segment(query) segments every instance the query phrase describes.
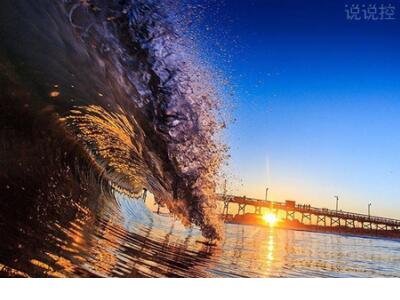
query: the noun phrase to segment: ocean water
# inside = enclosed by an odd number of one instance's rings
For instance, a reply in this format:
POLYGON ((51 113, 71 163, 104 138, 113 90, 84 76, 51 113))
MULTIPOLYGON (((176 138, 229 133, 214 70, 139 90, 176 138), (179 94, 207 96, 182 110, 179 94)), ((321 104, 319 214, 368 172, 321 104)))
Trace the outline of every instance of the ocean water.
MULTIPOLYGON (((39 2, 5 0, 0 11, 0 167, 0 195, 4 200, 0 204, 4 219, 17 211, 29 219, 47 211, 47 218, 59 218, 50 212, 52 204, 65 206, 64 215, 74 215, 77 206, 71 207, 73 201, 88 209, 103 209, 96 196, 109 189, 122 191, 126 194, 139 196, 144 188, 152 192, 157 202, 165 206, 184 223, 199 225, 204 236, 213 239, 220 235, 218 218, 214 212, 215 202, 214 192, 220 168, 225 161, 227 148, 221 139, 221 131, 225 126, 220 93, 219 76, 205 60, 194 39, 194 33, 188 32, 187 13, 194 21, 198 9, 188 4, 177 5, 176 1, 134 0, 46 0, 39 2)), ((108 193, 107 198, 113 197, 113 193, 108 193)))
POLYGON ((202 11, 201 7, 169 0, 62 0, 22 1, 4 0, 0 12, 0 275, 6 277, 372 277, 399 275, 399 241, 372 239, 248 226, 221 224, 218 215, 215 191, 221 178, 220 169, 226 163, 228 148, 221 139, 228 120, 225 115, 221 91, 225 90, 224 79, 209 64, 197 42, 198 34, 191 31, 202 11), (144 188, 150 191, 159 205, 168 208, 170 214, 156 214, 139 199, 144 188))
POLYGON ((63 224, 58 222, 37 227, 36 230, 21 228, 2 237, 3 241, 11 238, 16 247, 12 253, 4 253, 6 246, 2 244, 0 258, 2 276, 67 277, 254 277, 396 277, 400 275, 400 241, 289 230, 244 225, 224 224, 225 238, 219 243, 214 245, 207 242, 198 229, 184 227, 170 215, 152 213, 141 200, 134 200, 118 194, 118 204, 104 211, 93 220, 83 218, 70 221, 63 224))

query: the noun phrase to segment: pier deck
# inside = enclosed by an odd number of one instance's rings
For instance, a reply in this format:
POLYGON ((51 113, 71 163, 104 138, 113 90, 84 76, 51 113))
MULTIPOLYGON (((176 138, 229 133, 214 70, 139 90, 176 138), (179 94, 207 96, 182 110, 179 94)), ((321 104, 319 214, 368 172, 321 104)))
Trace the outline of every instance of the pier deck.
POLYGON ((311 205, 297 204, 293 201, 279 202, 270 201, 232 195, 219 195, 219 200, 223 202, 223 215, 229 214, 229 204, 237 204, 237 215, 245 214, 248 207, 253 207, 253 212, 256 214, 261 214, 261 209, 264 208, 276 211, 283 211, 286 215, 286 219, 291 221, 296 220, 303 224, 323 226, 342 226, 346 227, 367 229, 374 230, 385 230, 400 231, 400 220, 391 218, 367 215, 339 210, 334 210, 323 208, 312 207, 311 205))

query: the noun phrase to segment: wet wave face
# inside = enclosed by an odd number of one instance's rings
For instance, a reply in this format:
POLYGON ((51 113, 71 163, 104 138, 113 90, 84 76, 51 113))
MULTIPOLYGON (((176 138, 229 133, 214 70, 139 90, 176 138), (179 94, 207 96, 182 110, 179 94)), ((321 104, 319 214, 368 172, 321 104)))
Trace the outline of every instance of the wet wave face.
POLYGON ((105 212, 118 213, 120 209, 115 198, 116 191, 133 199, 146 188, 154 194, 156 202, 166 207, 185 225, 196 224, 207 239, 221 239, 214 194, 218 170, 225 157, 226 147, 218 141, 221 124, 218 115, 220 105, 217 94, 211 83, 213 76, 196 54, 196 50, 182 32, 184 25, 172 4, 167 2, 137 0, 107 1, 15 1, 5 0, 0 13, 0 206, 1 265, 8 270, 21 270, 20 260, 24 253, 39 251, 34 245, 55 234, 54 230, 79 220, 89 226, 97 222, 96 216, 105 212))

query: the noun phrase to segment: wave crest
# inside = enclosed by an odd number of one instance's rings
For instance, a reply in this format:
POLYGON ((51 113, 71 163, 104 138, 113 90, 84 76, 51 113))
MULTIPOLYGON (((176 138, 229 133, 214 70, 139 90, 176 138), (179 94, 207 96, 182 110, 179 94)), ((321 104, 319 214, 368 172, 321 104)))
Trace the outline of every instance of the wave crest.
POLYGON ((100 88, 94 105, 74 105, 63 117, 67 127, 77 136, 104 167, 104 171, 115 184, 137 193, 144 186, 153 192, 158 203, 165 205, 186 224, 193 223, 199 226, 207 238, 218 238, 220 234, 218 229, 219 223, 215 210, 216 205, 214 194, 217 173, 226 153, 226 148, 218 139, 222 124, 218 119, 219 99, 213 85, 213 74, 202 65, 194 47, 181 35, 179 21, 173 14, 170 3, 159 4, 155 1, 127 0, 123 1, 67 1, 65 5, 66 15, 77 39, 74 43, 82 42, 90 59, 102 71, 104 79, 95 78, 100 88))

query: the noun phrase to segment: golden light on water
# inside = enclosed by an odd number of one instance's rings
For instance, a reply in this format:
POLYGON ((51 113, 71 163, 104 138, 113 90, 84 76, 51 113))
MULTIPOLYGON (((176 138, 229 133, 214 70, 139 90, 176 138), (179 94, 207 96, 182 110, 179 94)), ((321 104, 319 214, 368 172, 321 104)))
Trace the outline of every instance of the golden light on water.
POLYGON ((276 214, 272 213, 266 213, 268 214, 264 214, 262 217, 265 222, 269 224, 270 227, 275 226, 278 221, 278 218, 276 214))
POLYGON ((49 96, 52 97, 58 97, 60 94, 61 93, 57 91, 53 91, 49 93, 49 96))

